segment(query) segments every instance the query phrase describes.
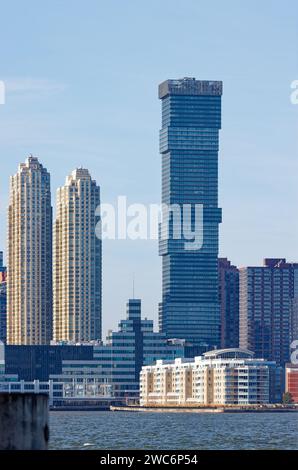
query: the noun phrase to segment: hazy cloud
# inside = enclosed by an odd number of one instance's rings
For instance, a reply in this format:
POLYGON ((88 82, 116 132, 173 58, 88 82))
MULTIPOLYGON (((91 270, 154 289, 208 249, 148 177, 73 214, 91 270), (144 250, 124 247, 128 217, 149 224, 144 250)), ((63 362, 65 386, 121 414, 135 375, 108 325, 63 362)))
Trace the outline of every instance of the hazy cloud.
POLYGON ((65 85, 56 81, 48 79, 44 79, 28 77, 20 77, 18 78, 14 78, 4 79, 5 86, 7 94, 45 94, 61 92, 65 89, 65 85))

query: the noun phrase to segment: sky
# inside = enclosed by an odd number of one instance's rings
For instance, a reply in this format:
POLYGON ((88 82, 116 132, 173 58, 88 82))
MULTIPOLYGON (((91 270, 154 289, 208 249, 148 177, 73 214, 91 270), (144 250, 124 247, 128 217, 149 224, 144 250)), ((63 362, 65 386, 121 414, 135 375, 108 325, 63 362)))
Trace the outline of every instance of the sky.
MULTIPOLYGON (((1 40, 0 78, 6 85, 6 102, 0 109, 0 249, 6 250, 6 218, 8 199, 9 178, 30 153, 38 157, 51 173, 53 207, 57 188, 64 183, 66 175, 79 166, 87 167, 100 186, 103 202, 115 202, 118 195, 126 195, 130 203, 159 203, 161 190, 161 160, 158 148, 158 136, 161 123, 161 109, 157 94, 158 84, 168 78, 194 77, 204 80, 224 80, 224 89, 219 161, 219 205, 223 211, 223 222, 220 227, 220 255, 227 257, 237 266, 260 265, 264 257, 285 257, 292 261, 298 261, 298 158, 298 106, 290 102, 291 83, 298 78, 298 33, 296 0, 270 0, 243 2, 236 0, 183 0, 110 0, 60 1, 42 2, 33 0, 5 2, 0 2, 1 40)), ((103 331, 117 326, 118 321, 125 316, 125 302, 132 294, 132 279, 135 278, 135 296, 143 299, 143 316, 157 320, 158 303, 161 299, 161 262, 156 241, 106 240, 103 247, 103 331)))

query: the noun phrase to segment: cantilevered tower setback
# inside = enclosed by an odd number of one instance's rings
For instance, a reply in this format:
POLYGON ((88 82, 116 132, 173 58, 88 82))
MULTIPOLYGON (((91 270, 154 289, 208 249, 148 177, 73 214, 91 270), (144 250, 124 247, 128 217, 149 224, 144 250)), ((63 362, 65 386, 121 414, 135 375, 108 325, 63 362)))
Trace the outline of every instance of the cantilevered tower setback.
POLYGON ((183 205, 191 205, 191 228, 200 223, 199 231, 202 237, 202 244, 186 249, 185 239, 175 239, 174 233, 177 222, 172 215, 169 220, 169 239, 160 238, 160 253, 162 257, 163 283, 162 302, 160 306, 159 322, 161 331, 166 333, 169 338, 184 338, 206 348, 212 348, 220 345, 220 319, 218 295, 218 230, 221 219, 221 211, 218 207, 218 168, 219 130, 221 126, 221 107, 222 81, 201 81, 194 78, 184 78, 176 80, 167 80, 159 85, 159 97, 162 101, 162 128, 160 132, 160 151, 162 158, 162 203, 168 205, 178 205, 181 209, 181 227, 185 218, 183 205), (196 207, 201 208, 202 217, 196 220, 196 207))

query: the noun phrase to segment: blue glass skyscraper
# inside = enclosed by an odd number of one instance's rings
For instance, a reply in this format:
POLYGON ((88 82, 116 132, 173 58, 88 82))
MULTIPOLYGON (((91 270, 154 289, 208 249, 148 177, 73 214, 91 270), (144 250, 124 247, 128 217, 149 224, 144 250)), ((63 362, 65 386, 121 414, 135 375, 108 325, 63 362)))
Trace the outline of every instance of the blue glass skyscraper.
POLYGON ((200 345, 206 349, 220 345, 220 313, 218 297, 218 227, 221 220, 221 211, 218 207, 218 166, 219 132, 221 125, 221 107, 222 81, 200 81, 193 78, 185 78, 177 80, 167 80, 159 85, 159 97, 162 101, 162 128, 160 132, 160 152, 162 156, 162 203, 166 205, 179 205, 181 209, 180 221, 182 226, 186 215, 182 210, 183 205, 191 205, 190 223, 193 230, 195 222, 195 206, 202 207, 201 232, 203 245, 193 249, 186 249, 184 237, 177 239, 173 235, 178 221, 171 215, 169 219, 169 235, 167 239, 160 235, 160 253, 162 257, 163 275, 163 288, 159 319, 160 329, 170 338, 182 338, 200 345))

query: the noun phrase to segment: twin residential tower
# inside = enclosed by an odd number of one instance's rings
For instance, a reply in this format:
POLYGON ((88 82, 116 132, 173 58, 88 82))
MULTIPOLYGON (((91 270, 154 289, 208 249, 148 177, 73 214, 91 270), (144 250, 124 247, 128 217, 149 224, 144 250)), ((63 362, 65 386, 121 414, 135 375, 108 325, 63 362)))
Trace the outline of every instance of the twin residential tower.
POLYGON ((66 184, 57 190, 57 200, 56 219, 54 225, 54 263, 52 253, 52 213, 50 183, 50 174, 35 157, 30 156, 25 163, 21 164, 17 173, 10 179, 10 197, 8 213, 8 264, 7 287, 7 343, 24 345, 49 344, 52 338, 58 341, 82 342, 101 339, 101 241, 95 236, 95 226, 98 220, 94 211, 100 202, 100 189, 87 170, 78 168, 66 180, 66 184))
POLYGON ((95 236, 95 228, 98 221, 96 210, 100 203, 100 188, 92 178, 87 169, 76 169, 66 179, 65 185, 57 190, 57 197, 56 218, 54 226, 54 249, 53 282, 54 315, 53 338, 56 342, 60 340, 79 342, 101 339, 101 240, 95 236))
POLYGON ((7 275, 7 344, 46 344, 50 342, 52 335, 52 214, 50 180, 50 174, 39 162, 37 158, 30 156, 25 163, 20 164, 17 173, 10 178, 10 195, 8 213, 8 252, 7 275))

